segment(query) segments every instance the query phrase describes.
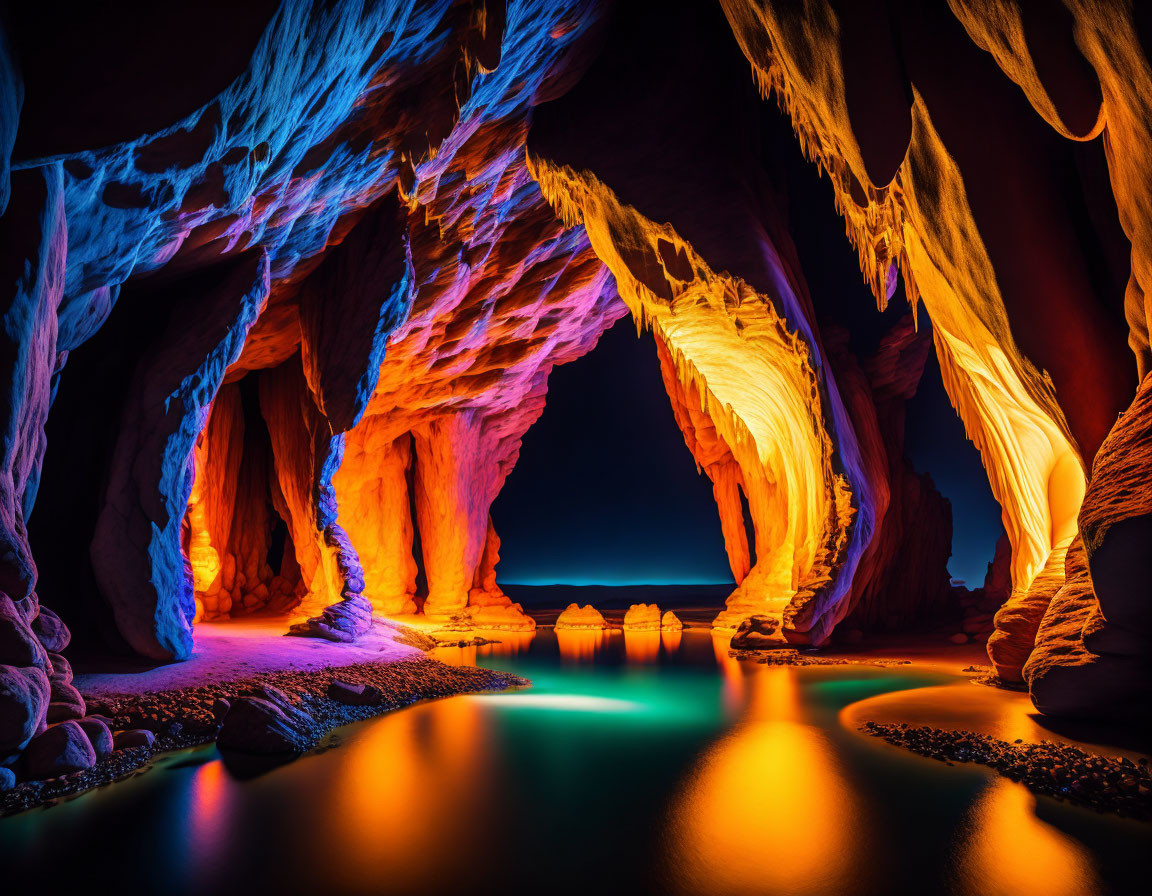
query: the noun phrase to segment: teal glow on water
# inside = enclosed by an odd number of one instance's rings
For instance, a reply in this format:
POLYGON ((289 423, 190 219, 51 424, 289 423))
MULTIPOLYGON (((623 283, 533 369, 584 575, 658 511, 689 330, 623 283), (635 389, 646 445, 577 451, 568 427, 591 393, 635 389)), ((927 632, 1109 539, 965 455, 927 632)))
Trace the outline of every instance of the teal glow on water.
POLYGON ((146 774, 59 805, 0 821, 0 868, 6 884, 49 874, 61 892, 70 878, 78 887, 166 893, 576 892, 1061 894, 1126 891, 1145 870, 1151 828, 1031 796, 1020 787, 977 767, 942 765, 864 738, 840 722, 841 709, 870 697, 945 683, 948 677, 922 667, 770 667, 731 662, 706 632, 687 631, 678 642, 654 636, 581 635, 559 644, 553 632, 544 630, 512 656, 506 646, 444 652, 444 658, 511 670, 534 680, 528 691, 455 697, 417 706, 340 730, 316 753, 259 775, 229 765, 212 746, 164 757, 146 774))

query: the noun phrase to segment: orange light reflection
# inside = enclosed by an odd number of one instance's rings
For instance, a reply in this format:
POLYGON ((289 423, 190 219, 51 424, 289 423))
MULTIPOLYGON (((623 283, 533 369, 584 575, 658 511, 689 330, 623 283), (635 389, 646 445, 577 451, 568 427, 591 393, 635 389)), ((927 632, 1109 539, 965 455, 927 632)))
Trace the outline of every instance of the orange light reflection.
POLYGON ((968 837, 957 855, 961 892, 989 896, 1068 896, 1102 892, 1091 858, 1079 842, 1038 819, 1035 814, 1036 799, 1022 784, 998 778, 990 784, 970 811, 968 818, 968 837))
POLYGON ((625 654, 628 662, 635 664, 649 664, 657 661, 660 652, 661 634, 658 630, 653 631, 624 629, 625 654))
POLYGON ((866 856, 869 827, 856 794, 840 772, 833 747, 821 729, 804 723, 795 670, 783 667, 760 667, 748 672, 749 698, 745 714, 729 733, 705 755, 672 807, 668 846, 681 873, 679 883, 687 892, 763 892, 798 894, 838 892, 848 886, 866 856))
POLYGON ((567 663, 578 663, 591 662, 604 644, 607 636, 606 631, 600 630, 555 629, 560 654, 563 661, 567 663))
POLYGON ((309 827, 321 841, 323 853, 340 859, 331 863, 333 889, 385 886, 400 893, 424 888, 431 879, 447 880, 467 867, 485 845, 482 833, 465 829, 494 800, 498 782, 485 780, 479 771, 494 767, 481 709, 470 698, 452 698, 437 703, 434 713, 408 709, 362 731, 360 735, 343 746, 339 774, 331 781, 331 799, 319 801, 324 810, 323 817, 310 820, 309 827))

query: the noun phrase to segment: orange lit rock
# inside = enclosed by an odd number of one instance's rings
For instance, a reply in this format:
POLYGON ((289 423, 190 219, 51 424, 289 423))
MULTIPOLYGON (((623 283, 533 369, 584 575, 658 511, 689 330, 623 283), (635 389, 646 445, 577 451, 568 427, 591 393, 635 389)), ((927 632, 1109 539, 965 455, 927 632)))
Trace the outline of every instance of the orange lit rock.
POLYGON ((801 19, 792 11, 743 0, 723 0, 724 10, 765 94, 773 91, 790 116, 804 152, 829 173, 849 235, 860 253, 861 268, 883 308, 891 266, 898 263, 912 303, 922 302, 932 319, 937 352, 948 393, 981 453, 993 491, 1004 509, 1005 526, 1013 545, 1013 583, 1020 600, 1055 550, 1065 548, 1075 532, 1075 520, 1084 489, 1083 466, 1051 384, 1017 346, 996 274, 969 205, 966 181, 934 123, 931 109, 919 92, 912 95, 910 145, 891 182, 872 187, 846 99, 836 16, 801 19))
POLYGON ((676 632, 683 629, 683 624, 673 611, 667 610, 661 618, 661 631, 676 632))
POLYGON ((599 630, 607 628, 608 624, 601 613, 590 605, 580 606, 572 602, 561 614, 555 624, 556 630, 599 630))
POLYGON ((624 204, 596 177, 533 158, 531 168, 545 195, 567 222, 584 225, 594 249, 615 276, 617 288, 640 326, 650 326, 667 351, 681 386, 672 400, 698 462, 707 468, 737 464, 755 531, 756 562, 742 580, 743 559, 729 468, 722 473, 719 503, 723 509, 729 558, 739 583, 714 625, 732 628, 750 614, 787 611, 786 628, 796 641, 821 643, 849 607, 843 596, 853 570, 847 562, 856 510, 848 480, 838 469, 846 455, 836 458, 821 374, 813 364, 812 349, 781 315, 772 300, 729 274, 715 272, 669 225, 658 225, 624 204), (706 429, 686 409, 691 402, 711 421, 706 429))
POLYGON ((625 630, 646 631, 659 630, 661 626, 661 618, 658 606, 654 604, 633 604, 626 612, 623 624, 625 630))
POLYGON ((1146 377, 1131 408, 1120 418, 1098 453, 1080 519, 1081 534, 1068 552, 1065 584, 1053 597, 1036 632, 1035 645, 1022 672, 1037 708, 1057 715, 1130 719, 1146 715, 1150 705, 1146 681, 1152 664, 1152 616, 1146 596, 1152 572, 1152 557, 1148 550, 1152 524, 1152 375, 1146 377))
POLYGON ((518 602, 508 604, 496 604, 485 606, 473 606, 468 609, 468 617, 475 628, 484 630, 525 632, 534 630, 536 626, 535 620, 524 612, 522 607, 518 602))
POLYGON ((522 157, 523 125, 500 130, 482 129, 466 141, 419 197, 426 207, 409 217, 416 290, 407 320, 391 337, 372 398, 362 420, 346 435, 344 461, 334 480, 342 521, 362 556, 368 597, 380 604, 415 596, 416 566, 409 566, 415 532, 419 533, 420 555, 414 559, 428 579, 423 612, 480 627, 529 630, 535 623, 513 605, 495 582, 500 540, 491 523, 488 510, 518 458, 521 438, 543 410, 548 376, 553 366, 576 359, 593 348, 601 333, 627 311, 609 287, 609 276, 579 231, 566 230, 539 193, 526 192, 515 216, 507 216, 489 199, 510 196, 514 190, 535 191, 522 157), (386 452, 383 446, 409 443, 411 460, 386 452), (464 178, 475 186, 460 191, 464 178))
POLYGON ((412 461, 411 437, 407 433, 391 440, 379 418, 368 418, 346 438, 344 462, 334 478, 334 485, 345 508, 341 515, 342 524, 357 548, 364 571, 365 595, 376 609, 385 614, 415 613, 417 567, 413 554, 413 526, 408 482, 412 461))

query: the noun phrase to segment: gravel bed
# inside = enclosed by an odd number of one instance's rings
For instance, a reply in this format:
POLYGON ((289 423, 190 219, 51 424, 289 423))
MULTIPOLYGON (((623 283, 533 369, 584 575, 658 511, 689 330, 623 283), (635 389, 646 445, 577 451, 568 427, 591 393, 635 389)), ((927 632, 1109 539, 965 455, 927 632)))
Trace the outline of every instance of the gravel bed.
POLYGON ((1116 758, 1094 755, 1074 746, 1049 742, 1027 743, 1019 739, 1012 743, 974 732, 930 727, 865 722, 860 731, 921 755, 951 764, 961 761, 986 765, 1005 777, 1023 784, 1034 793, 1055 798, 1103 812, 1145 820, 1152 820, 1152 776, 1145 756, 1134 762, 1128 758, 1116 758))
POLYGON ((0 795, 0 817, 53 803, 61 799, 143 772, 157 754, 215 741, 220 723, 213 711, 218 701, 247 696, 260 696, 267 685, 283 691, 311 721, 312 733, 316 741, 332 729, 429 699, 479 691, 495 691, 527 686, 531 683, 516 675, 479 668, 451 666, 427 657, 381 663, 366 663, 315 670, 288 670, 255 674, 225 682, 156 692, 103 695, 87 699, 88 714, 108 717, 112 730, 147 729, 157 735, 152 747, 134 747, 115 751, 90 769, 54 779, 25 782, 0 795), (348 705, 328 697, 328 689, 333 680, 376 688, 381 697, 370 705, 348 705))

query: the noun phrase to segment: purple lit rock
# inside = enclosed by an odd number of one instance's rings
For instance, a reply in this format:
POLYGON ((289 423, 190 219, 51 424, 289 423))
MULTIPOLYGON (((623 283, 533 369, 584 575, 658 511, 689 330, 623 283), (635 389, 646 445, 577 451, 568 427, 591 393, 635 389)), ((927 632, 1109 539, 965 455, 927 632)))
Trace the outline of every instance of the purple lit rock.
POLYGON ((100 718, 89 716, 79 719, 77 723, 88 738, 97 760, 103 759, 115 749, 113 736, 106 723, 100 718))
POLYGON ((0 754, 24 748, 28 742, 43 726, 50 697, 49 679, 41 669, 34 667, 19 668, 8 665, 0 665, 0 754))
POLYGON ((70 720, 51 726, 41 734, 32 739, 24 753, 25 770, 28 777, 35 780, 51 778, 69 774, 90 768, 96 763, 96 754, 83 728, 75 721, 70 720))

